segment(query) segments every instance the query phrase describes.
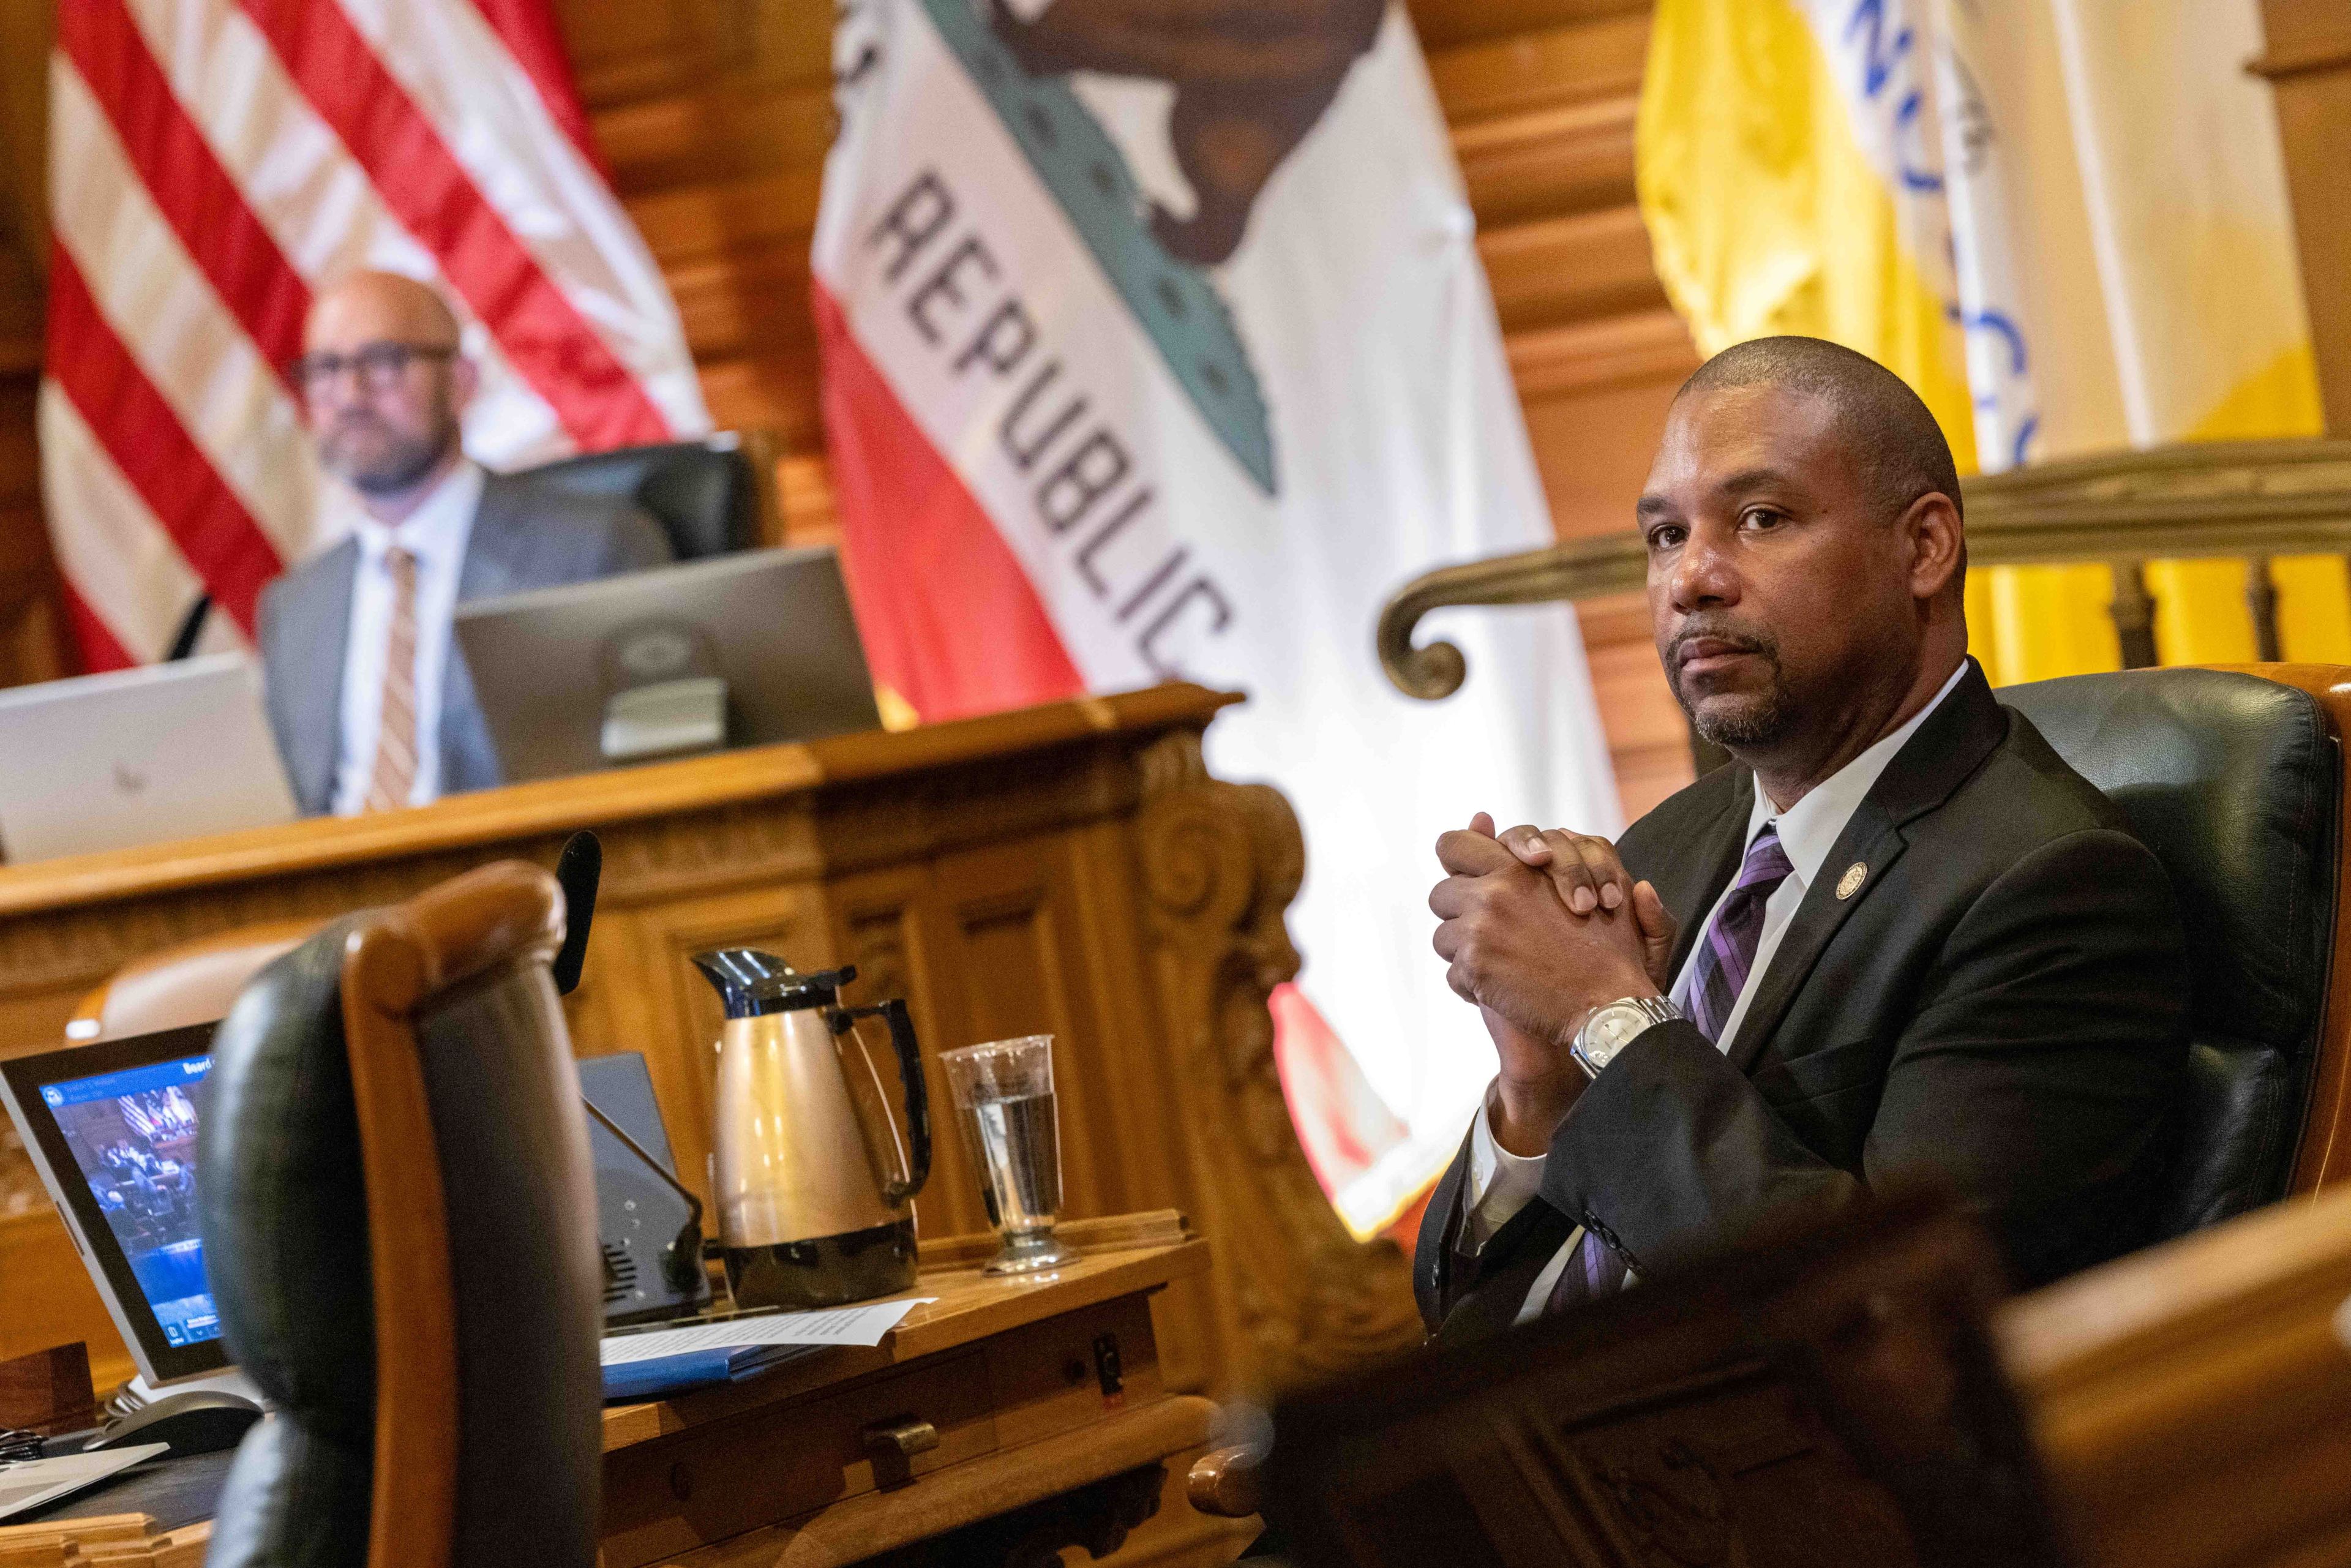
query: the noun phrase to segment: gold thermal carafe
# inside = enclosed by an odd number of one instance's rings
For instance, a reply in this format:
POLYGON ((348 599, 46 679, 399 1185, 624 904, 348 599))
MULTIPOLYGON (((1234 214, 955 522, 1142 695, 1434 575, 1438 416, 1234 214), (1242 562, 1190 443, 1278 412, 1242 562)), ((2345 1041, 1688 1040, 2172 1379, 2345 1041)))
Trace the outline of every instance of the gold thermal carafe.
POLYGON ((693 961, 721 995, 727 1016, 718 1045, 713 1172, 726 1272, 738 1305, 820 1308, 910 1289, 915 1279, 914 1224, 908 1204, 928 1177, 932 1139, 917 1041, 902 999, 858 1009, 839 1005, 838 990, 855 977, 854 968, 801 975, 773 955, 746 947, 699 953, 693 961), (876 1075, 852 1030, 862 1016, 885 1019, 904 1089, 911 1153, 901 1143, 876 1075))

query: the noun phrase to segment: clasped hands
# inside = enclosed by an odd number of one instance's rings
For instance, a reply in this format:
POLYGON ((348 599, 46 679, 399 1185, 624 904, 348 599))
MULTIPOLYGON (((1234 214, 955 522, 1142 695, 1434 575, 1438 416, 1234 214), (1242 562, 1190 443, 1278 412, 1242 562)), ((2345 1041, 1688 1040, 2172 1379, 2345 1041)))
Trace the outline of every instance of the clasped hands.
POLYGON ((1591 1011, 1622 998, 1663 995, 1677 926, 1653 885, 1630 879, 1609 840, 1524 825, 1497 835, 1490 817, 1480 811, 1467 829, 1441 834, 1436 851, 1447 875, 1430 893, 1429 906, 1440 920, 1433 941, 1455 992, 1479 1008, 1501 1059, 1491 1131, 1504 1150, 1521 1155, 1541 1155, 1585 1082, 1567 1050, 1591 1011))

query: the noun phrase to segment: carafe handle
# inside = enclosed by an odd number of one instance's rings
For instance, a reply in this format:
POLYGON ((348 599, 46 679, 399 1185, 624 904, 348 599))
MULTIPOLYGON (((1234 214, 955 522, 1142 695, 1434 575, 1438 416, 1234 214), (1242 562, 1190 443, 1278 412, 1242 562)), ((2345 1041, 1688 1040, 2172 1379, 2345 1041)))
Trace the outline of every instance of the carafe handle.
POLYGON ((895 1208, 917 1194, 925 1184, 932 1162, 932 1133, 927 1106, 927 1091, 919 1056, 916 1038, 905 1000, 893 998, 873 1006, 831 1009, 831 1027, 836 1035, 852 1031, 856 1019, 878 1016, 886 1021, 904 1094, 910 1137, 908 1175, 904 1182, 884 1182, 882 1194, 885 1206, 895 1208))

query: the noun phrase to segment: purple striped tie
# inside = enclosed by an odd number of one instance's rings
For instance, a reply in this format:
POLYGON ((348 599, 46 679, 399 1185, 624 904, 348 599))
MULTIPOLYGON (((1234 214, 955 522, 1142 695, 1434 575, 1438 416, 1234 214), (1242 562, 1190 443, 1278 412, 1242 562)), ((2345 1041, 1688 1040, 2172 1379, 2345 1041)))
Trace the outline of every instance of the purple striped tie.
POLYGON ((1768 901, 1793 870, 1772 825, 1768 823, 1750 846, 1737 879, 1696 952, 1687 996, 1690 1019, 1708 1040, 1721 1044, 1720 1033, 1747 982, 1757 953, 1768 901))

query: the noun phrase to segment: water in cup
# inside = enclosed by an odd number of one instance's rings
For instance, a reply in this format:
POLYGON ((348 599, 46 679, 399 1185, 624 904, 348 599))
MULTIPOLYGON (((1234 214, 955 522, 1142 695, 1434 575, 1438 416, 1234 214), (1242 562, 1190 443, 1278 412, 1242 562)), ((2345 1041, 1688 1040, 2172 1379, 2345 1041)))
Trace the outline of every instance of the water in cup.
POLYGON ((1050 1035, 1038 1035, 965 1048, 940 1055, 962 1120, 989 1220, 1004 1238, 1002 1249, 982 1270, 991 1274, 1025 1274, 1059 1268, 1079 1257, 1052 1234, 1061 1197, 1059 1135, 1050 1035))
POLYGON ((977 1103, 966 1111, 966 1124, 990 1223, 998 1228, 1017 1233, 1052 1227, 1061 1196, 1055 1095, 1050 1092, 977 1103))

